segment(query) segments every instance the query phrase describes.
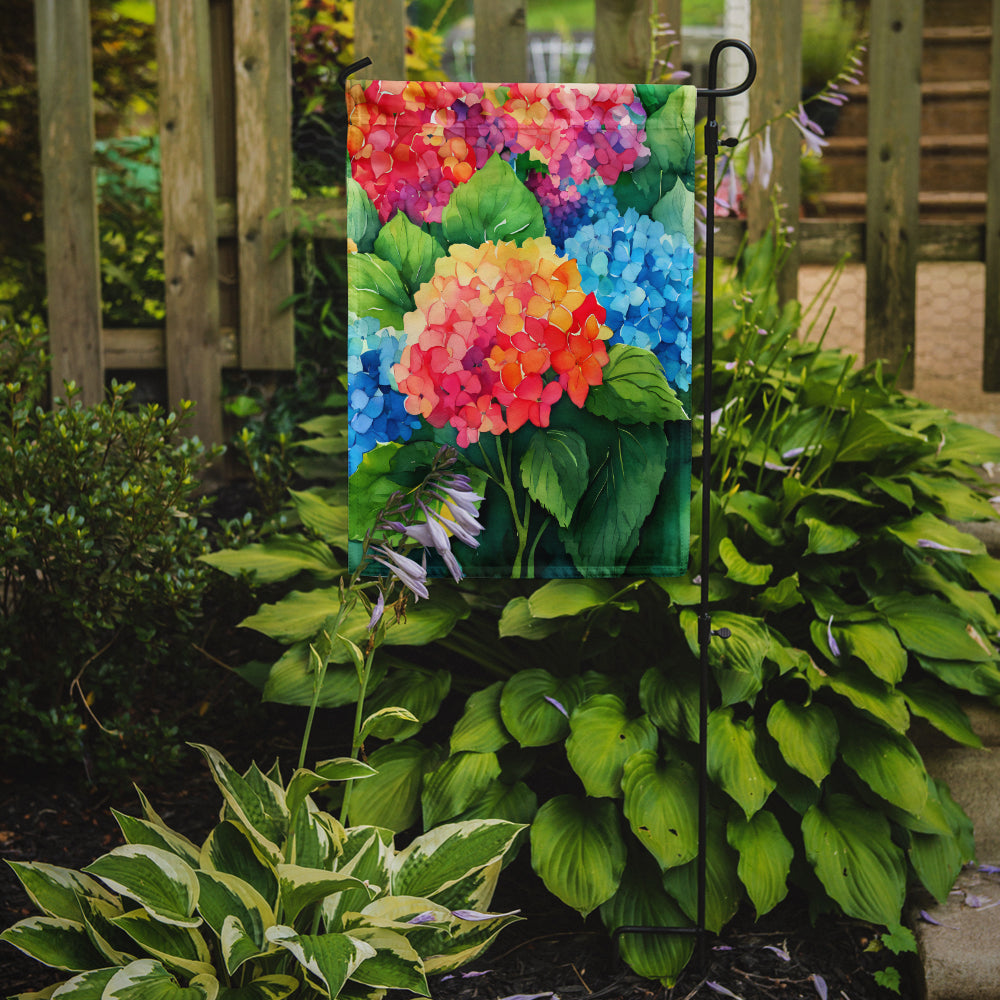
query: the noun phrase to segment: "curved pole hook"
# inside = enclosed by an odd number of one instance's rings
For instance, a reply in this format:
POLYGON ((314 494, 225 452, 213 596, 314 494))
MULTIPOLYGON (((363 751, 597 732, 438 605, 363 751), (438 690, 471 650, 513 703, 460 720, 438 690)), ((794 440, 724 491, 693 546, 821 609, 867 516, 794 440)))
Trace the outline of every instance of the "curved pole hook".
POLYGON ((346 90, 347 78, 354 73, 372 64, 372 60, 368 57, 365 57, 342 68, 337 75, 337 82, 341 89, 346 90))
POLYGON ((709 60, 708 88, 701 88, 697 91, 698 95, 713 98, 733 96, 746 92, 754 81, 757 73, 757 64, 755 55, 750 45, 740 39, 725 39, 716 43, 711 52, 709 60), (718 62, 722 52, 728 48, 736 48, 743 52, 747 60, 748 70, 745 80, 739 85, 729 88, 717 88, 718 62))

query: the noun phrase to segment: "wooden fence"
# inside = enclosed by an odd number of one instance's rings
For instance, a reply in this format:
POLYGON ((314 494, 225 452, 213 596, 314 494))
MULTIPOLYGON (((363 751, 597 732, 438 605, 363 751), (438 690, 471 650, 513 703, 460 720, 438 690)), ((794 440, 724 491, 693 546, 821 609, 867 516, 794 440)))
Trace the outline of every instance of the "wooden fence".
MULTIPOLYGON (((166 369, 169 401, 188 398, 198 403, 196 432, 206 441, 222 441, 221 369, 282 370, 293 365, 292 315, 281 306, 292 290, 291 254, 276 251, 292 233, 291 197, 289 0, 157 0, 166 287, 166 329, 105 330, 101 326, 87 0, 36 0, 53 384, 75 379, 88 402, 101 397, 106 369, 166 369)), ((993 0, 989 146, 991 162, 985 224, 919 222, 918 185, 922 0, 871 0, 867 215, 865 221, 805 220, 786 214, 785 223, 797 231, 796 246, 781 279, 783 295, 794 295, 799 262, 834 262, 847 252, 867 268, 866 355, 897 363, 914 345, 917 260, 985 261, 987 271, 984 343, 984 389, 1000 391, 1000 50, 1000 0, 993 0)), ((753 0, 750 29, 760 71, 750 94, 750 127, 799 102, 802 0, 753 0)), ((595 65, 598 79, 622 82, 643 80, 651 52, 650 16, 661 17, 682 30, 681 0, 595 0, 595 65)), ((525 0, 475 0, 476 78, 501 81, 526 78, 525 0)), ((774 134, 775 168, 768 190, 750 190, 746 223, 726 219, 716 245, 722 256, 734 249, 745 227, 756 236, 772 218, 771 198, 798 207, 800 135, 787 121, 774 134)), ((405 0, 355 0, 356 52, 374 59, 366 75, 404 78, 405 0)), ((296 213, 310 218, 312 235, 334 239, 346 236, 343 200, 306 202, 296 213)), ((903 380, 913 382, 912 353, 903 380)))

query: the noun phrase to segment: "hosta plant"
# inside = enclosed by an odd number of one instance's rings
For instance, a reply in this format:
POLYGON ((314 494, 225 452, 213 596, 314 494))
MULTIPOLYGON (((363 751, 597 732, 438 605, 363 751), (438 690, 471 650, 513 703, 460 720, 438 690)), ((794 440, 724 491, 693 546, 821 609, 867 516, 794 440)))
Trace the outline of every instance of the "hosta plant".
POLYGON ((503 860, 522 827, 500 820, 446 824, 397 850, 391 831, 373 826, 346 827, 317 807, 311 795, 329 782, 369 779, 373 768, 347 757, 299 769, 284 784, 276 766, 266 773, 254 765, 241 775, 215 750, 201 746, 224 802, 220 820, 200 846, 167 826, 141 794, 142 819, 115 813, 126 841, 79 872, 42 863, 10 863, 40 913, 6 929, 0 938, 67 976, 61 984, 30 996, 90 1000, 276 1000, 286 997, 380 998, 391 988, 428 996, 427 975, 453 969, 477 956, 517 914, 487 912, 503 860))

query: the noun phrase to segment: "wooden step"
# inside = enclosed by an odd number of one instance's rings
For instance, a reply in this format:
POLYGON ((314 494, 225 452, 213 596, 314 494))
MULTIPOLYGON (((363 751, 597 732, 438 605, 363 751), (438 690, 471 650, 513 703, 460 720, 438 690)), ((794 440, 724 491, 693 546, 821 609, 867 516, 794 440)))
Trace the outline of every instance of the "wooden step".
POLYGON ((990 25, 964 26, 942 26, 926 28, 923 34, 923 51, 921 63, 921 78, 926 83, 961 80, 988 80, 990 75, 990 51, 992 32, 990 25))
MULTIPOLYGON (((919 192, 919 213, 922 220, 941 220, 981 223, 985 218, 986 194, 978 192, 919 192)), ((831 192, 817 196, 815 200, 826 217, 847 219, 864 220, 866 216, 867 196, 863 191, 850 192, 831 192)))
MULTIPOLYGON (((922 136, 920 140, 920 188, 929 191, 986 191, 988 176, 988 143, 986 135, 922 136)), ((829 165, 830 183, 834 191, 861 191, 866 187, 868 143, 866 136, 832 136, 823 153, 829 165)))
MULTIPOLYGON (((922 84, 921 135, 947 135, 960 129, 963 134, 987 133, 990 89, 989 80, 967 81, 935 81, 922 84)), ((846 89, 849 101, 842 109, 836 130, 836 136, 867 135, 869 85, 863 83, 846 89)))

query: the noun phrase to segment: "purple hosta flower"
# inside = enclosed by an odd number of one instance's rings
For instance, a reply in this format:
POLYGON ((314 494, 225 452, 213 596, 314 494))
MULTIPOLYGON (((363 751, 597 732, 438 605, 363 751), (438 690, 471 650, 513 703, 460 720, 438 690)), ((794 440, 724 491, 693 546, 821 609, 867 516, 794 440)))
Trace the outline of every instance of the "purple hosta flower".
POLYGON ((405 338, 391 329, 381 329, 375 317, 361 317, 348 326, 348 451, 349 473, 353 473, 360 464, 364 455, 378 444, 397 440, 406 441, 420 424, 420 420, 406 411, 403 394, 399 392, 391 368, 401 357, 405 338))
POLYGON ((917 547, 961 554, 972 555, 972 550, 950 546, 928 539, 919 538, 917 541, 917 547))
POLYGON ((565 241, 582 227, 601 217, 609 210, 618 210, 613 188, 596 176, 578 183, 569 178, 559 181, 551 175, 534 172, 529 175, 526 185, 534 193, 542 208, 546 232, 559 252, 563 253, 565 241))
POLYGON ((798 112, 789 114, 790 119, 800 132, 808 152, 818 156, 822 156, 822 149, 829 143, 823 137, 824 133, 821 127, 809 117, 801 103, 798 107, 798 112))
POLYGON ((432 911, 425 911, 409 919, 406 923, 417 925, 433 922, 437 919, 436 914, 432 911))
POLYGON ((712 981, 706 981, 705 985, 714 992, 732 998, 735 1000, 743 1000, 740 996, 719 983, 712 981))
POLYGON ((442 520, 447 528, 468 545, 474 547, 478 544, 474 538, 483 528, 479 520, 478 505, 484 498, 473 491, 468 476, 456 473, 441 479, 432 491, 433 495, 445 504, 446 515, 442 510, 442 520))
POLYGON ((473 922, 485 921, 500 917, 514 916, 520 913, 520 909, 503 913, 489 913, 465 909, 459 909, 450 911, 452 915, 462 920, 473 922))
POLYGON ((747 184, 759 183, 760 187, 765 190, 769 188, 774 165, 774 156, 771 141, 771 126, 767 125, 764 130, 763 135, 756 137, 756 141, 751 143, 747 167, 747 184))
POLYGON ((814 987, 821 1000, 827 1000, 828 996, 828 987, 823 977, 817 974, 813 974, 810 978, 812 979, 814 987))
POLYGON ((839 646, 834 637, 832 630, 833 615, 831 614, 828 621, 827 634, 828 645, 831 652, 834 657, 839 658, 841 655, 841 651, 839 646))
POLYGON ((385 603, 384 599, 384 595, 379 589, 377 600, 372 612, 367 628, 369 632, 373 631, 381 619, 384 612, 385 603))
POLYGON ((429 594, 426 584, 427 572, 425 567, 408 557, 395 552, 385 546, 372 546, 375 561, 389 569, 391 574, 398 579, 417 597, 427 598, 429 594))
POLYGON ((581 286, 584 292, 593 292, 607 313, 605 323, 615 332, 608 344, 624 343, 652 350, 662 364, 669 383, 683 392, 691 386, 691 309, 693 278, 693 250, 683 235, 666 233, 662 224, 629 208, 624 216, 614 209, 565 240, 564 253, 576 259, 581 275, 581 286))
POLYGON ((772 952, 785 962, 790 962, 790 955, 786 948, 772 945, 765 945, 763 948, 772 952))
POLYGON ((551 696, 545 695, 544 700, 552 705, 563 715, 568 718, 569 714, 566 709, 558 700, 551 696))

